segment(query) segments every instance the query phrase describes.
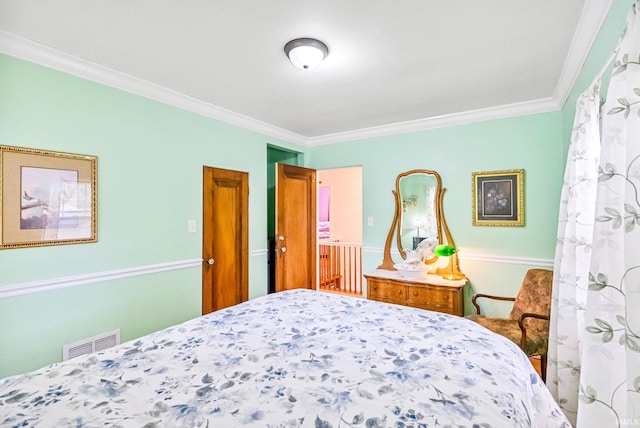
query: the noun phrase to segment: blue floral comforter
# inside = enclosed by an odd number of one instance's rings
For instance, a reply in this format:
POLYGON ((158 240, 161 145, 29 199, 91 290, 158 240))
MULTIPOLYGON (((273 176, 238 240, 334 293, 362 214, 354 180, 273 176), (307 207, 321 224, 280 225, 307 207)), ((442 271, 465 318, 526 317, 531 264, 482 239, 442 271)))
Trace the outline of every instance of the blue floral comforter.
POLYGON ((180 324, 96 354, 84 356, 26 374, 0 380, 0 427, 11 427, 315 427, 566 427, 570 426, 528 360, 514 344, 465 319, 434 312, 307 290, 293 290, 265 296, 180 324))

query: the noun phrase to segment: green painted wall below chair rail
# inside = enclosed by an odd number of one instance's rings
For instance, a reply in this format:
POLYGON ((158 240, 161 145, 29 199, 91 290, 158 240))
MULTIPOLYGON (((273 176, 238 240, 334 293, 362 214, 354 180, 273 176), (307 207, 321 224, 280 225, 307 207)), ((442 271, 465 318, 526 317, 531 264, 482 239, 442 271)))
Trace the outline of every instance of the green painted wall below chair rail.
MULTIPOLYGON (((197 316, 201 313, 200 267, 195 267, 118 277, 120 271, 201 259, 202 165, 249 172, 249 199, 250 299, 267 293, 268 181, 268 147, 293 153, 309 167, 320 169, 362 165, 364 270, 373 270, 382 259, 382 249, 393 213, 392 190, 398 173, 415 167, 438 170, 447 189, 443 203, 447 220, 460 251, 461 267, 470 279, 467 294, 475 290, 514 295, 527 268, 550 263, 554 253, 559 198, 571 122, 571 106, 563 110, 310 148, 286 142, 18 59, 0 53, 0 144, 98 156, 98 243, 4 250, 0 251, 0 377, 24 372, 61 359, 63 346, 119 327, 124 341, 197 316), (517 228, 471 226, 471 172, 523 168, 525 172, 526 226, 517 228), (6 291, 36 287, 42 283, 53 284, 52 290, 15 295, 6 291), (55 290, 55 279, 72 285, 74 277, 92 277, 96 280, 55 290), (197 233, 187 233, 187 220, 196 220, 197 233), (374 217, 374 226, 367 226, 367 217, 374 217)), ((568 107, 603 65, 623 27, 630 0, 614 4, 567 104, 568 107)), ((489 312, 499 314, 509 309, 487 306, 489 312)))

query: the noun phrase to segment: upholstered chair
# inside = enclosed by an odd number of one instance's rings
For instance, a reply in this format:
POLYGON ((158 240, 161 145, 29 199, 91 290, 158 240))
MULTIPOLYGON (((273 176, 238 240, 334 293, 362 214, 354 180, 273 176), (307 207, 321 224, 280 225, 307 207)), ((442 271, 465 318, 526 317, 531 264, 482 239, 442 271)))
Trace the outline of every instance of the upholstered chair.
POLYGON ((516 298, 481 294, 473 295, 472 301, 477 313, 466 317, 515 342, 528 356, 540 356, 541 378, 546 381, 547 354, 553 271, 542 269, 531 269, 526 274, 516 298), (478 298, 485 298, 499 300, 514 301, 513 306, 508 318, 487 317, 480 314, 480 308, 477 302, 478 298))

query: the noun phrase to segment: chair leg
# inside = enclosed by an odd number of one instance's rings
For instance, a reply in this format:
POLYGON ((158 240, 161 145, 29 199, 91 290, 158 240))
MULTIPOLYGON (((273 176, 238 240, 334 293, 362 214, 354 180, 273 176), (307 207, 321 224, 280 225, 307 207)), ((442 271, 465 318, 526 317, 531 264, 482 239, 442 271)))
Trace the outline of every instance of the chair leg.
POLYGON ((541 377, 542 381, 546 383, 547 360, 547 355, 545 354, 540 356, 540 361, 541 377))

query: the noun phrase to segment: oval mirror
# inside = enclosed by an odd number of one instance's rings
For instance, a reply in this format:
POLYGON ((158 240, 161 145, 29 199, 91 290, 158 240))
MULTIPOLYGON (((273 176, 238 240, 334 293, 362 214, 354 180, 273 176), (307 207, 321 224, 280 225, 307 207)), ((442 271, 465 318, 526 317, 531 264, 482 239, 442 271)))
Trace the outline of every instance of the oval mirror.
POLYGON ((406 250, 416 250, 419 246, 425 253, 427 261, 433 258, 433 248, 442 242, 439 220, 439 199, 442 188, 439 174, 433 171, 423 170, 414 170, 399 175, 396 181, 396 190, 400 204, 400 208, 397 232, 397 247, 402 257, 406 259, 406 250))

